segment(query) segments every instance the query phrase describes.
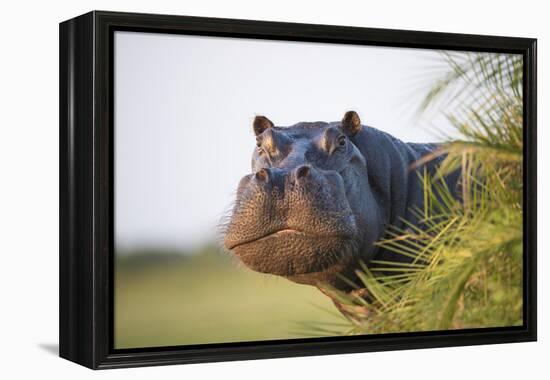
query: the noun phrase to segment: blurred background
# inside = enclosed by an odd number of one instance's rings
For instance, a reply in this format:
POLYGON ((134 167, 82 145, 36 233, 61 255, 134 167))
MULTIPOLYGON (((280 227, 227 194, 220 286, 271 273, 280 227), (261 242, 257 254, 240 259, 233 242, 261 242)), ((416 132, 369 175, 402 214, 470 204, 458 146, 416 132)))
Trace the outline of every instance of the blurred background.
POLYGON ((441 62, 439 52, 426 50, 167 35, 130 32, 115 32, 115 232, 116 238, 115 299, 115 347, 123 348, 296 338, 310 336, 301 324, 312 322, 339 325, 343 321, 330 301, 315 288, 292 283, 284 279, 252 272, 220 250, 217 224, 230 207, 239 179, 250 171, 250 156, 255 145, 251 125, 254 115, 264 114, 277 125, 286 126, 301 121, 338 121, 351 108, 359 113, 363 123, 385 131, 405 141, 434 142, 454 133, 452 125, 438 113, 419 115, 415 113, 434 80, 449 68, 441 62))

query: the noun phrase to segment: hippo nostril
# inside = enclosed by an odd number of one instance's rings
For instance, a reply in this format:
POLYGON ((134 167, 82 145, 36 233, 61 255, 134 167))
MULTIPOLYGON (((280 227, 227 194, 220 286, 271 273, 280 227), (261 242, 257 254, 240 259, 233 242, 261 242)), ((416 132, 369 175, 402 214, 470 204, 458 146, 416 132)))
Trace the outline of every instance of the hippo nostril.
POLYGON ((309 166, 304 166, 306 165, 299 167, 296 171, 296 178, 298 179, 303 178, 309 175, 310 171, 310 170, 309 166))
POLYGON ((255 177, 258 181, 265 182, 267 182, 269 179, 269 173, 268 169, 263 168, 256 172, 255 177))

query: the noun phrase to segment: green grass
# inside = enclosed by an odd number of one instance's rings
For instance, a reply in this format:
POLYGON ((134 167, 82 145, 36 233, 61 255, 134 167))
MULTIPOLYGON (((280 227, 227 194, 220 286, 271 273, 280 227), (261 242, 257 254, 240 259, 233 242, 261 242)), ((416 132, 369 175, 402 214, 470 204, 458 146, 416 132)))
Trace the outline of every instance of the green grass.
POLYGON ((322 324, 343 322, 331 301, 313 287, 295 284, 285 279, 253 272, 213 249, 208 249, 200 254, 189 257, 177 254, 147 253, 119 256, 116 266, 115 307, 115 348, 126 348, 265 340, 311 337, 308 333, 301 332, 298 322, 309 321, 322 324))

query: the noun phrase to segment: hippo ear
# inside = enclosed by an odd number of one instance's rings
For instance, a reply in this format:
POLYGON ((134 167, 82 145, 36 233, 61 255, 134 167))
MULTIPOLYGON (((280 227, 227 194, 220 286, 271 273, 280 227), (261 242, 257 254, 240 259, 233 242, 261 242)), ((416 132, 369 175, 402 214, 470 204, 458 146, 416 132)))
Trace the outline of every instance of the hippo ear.
POLYGON ((349 111, 345 113, 345 114, 341 122, 341 126, 344 131, 348 136, 352 136, 356 134, 361 128, 361 121, 358 115, 355 111, 349 111))
POLYGON ((262 133, 267 129, 273 127, 274 125, 269 119, 264 116, 256 116, 253 123, 253 129, 256 136, 260 135, 262 133))

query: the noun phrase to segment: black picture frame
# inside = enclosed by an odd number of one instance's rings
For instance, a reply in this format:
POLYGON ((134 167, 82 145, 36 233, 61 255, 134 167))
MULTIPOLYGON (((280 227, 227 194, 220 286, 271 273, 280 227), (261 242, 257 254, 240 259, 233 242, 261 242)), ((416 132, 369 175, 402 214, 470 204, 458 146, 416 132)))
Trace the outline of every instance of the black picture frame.
POLYGON ((394 30, 227 19, 94 11, 60 23, 60 212, 60 331, 60 356, 93 369, 316 355, 389 350, 534 341, 537 335, 536 282, 536 122, 536 39, 394 30), (522 54, 524 61, 524 274, 524 325, 519 327, 491 328, 343 337, 319 338, 134 349, 114 349, 113 340, 113 250, 113 34, 120 30, 210 36, 400 47, 513 53, 522 54))

